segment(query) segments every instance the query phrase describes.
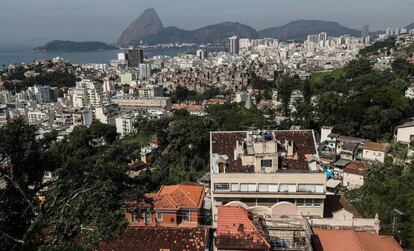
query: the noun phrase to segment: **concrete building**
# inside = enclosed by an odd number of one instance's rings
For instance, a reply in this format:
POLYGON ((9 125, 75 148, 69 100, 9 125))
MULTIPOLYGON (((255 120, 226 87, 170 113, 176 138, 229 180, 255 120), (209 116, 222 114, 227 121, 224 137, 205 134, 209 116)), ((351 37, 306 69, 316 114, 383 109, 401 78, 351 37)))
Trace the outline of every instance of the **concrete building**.
POLYGON ((343 182, 342 180, 343 185, 349 189, 355 189, 361 187, 364 183, 364 175, 363 177, 364 172, 368 169, 368 165, 367 162, 361 161, 351 161, 343 170, 343 182))
POLYGON ((239 54, 239 37, 237 36, 233 36, 229 38, 229 53, 235 55, 239 54))
POLYGON ((48 103, 52 101, 51 96, 51 90, 49 86, 42 86, 34 85, 36 86, 29 87, 28 90, 32 92, 35 96, 36 101, 39 103, 48 103))
POLYGON ((172 106, 171 99, 170 97, 156 97, 152 98, 138 97, 129 96, 127 97, 118 98, 114 98, 113 97, 112 102, 117 104, 120 106, 121 110, 128 111, 135 111, 147 109, 155 109, 166 110, 170 111, 172 106))
POLYGON ((128 51, 128 66, 130 67, 137 68, 140 66, 138 65, 143 63, 144 55, 144 54, 142 49, 130 48, 128 51))
POLYGON ((261 208, 266 211, 274 205, 281 202, 289 202, 298 206, 302 214, 311 217, 322 217, 325 196, 326 176, 317 166, 316 161, 319 157, 318 155, 313 131, 274 131, 270 132, 254 131, 241 131, 237 132, 212 132, 210 137, 211 189, 212 202, 213 224, 216 225, 217 207, 236 201, 241 202, 252 208, 261 208))
POLYGON ((368 142, 362 145, 362 161, 375 162, 377 161, 383 163, 385 162, 385 158, 390 149, 390 144, 386 143, 368 142))
POLYGON ((135 114, 134 114, 128 113, 130 114, 125 114, 116 118, 115 121, 116 129, 117 133, 121 134, 123 136, 135 131, 134 126, 133 127, 136 118, 135 114))
POLYGON ((103 92, 103 85, 99 82, 88 79, 81 79, 83 80, 77 82, 75 90, 73 96, 73 106, 77 108, 90 106, 95 107, 102 105, 103 98, 102 94, 103 92))
POLYGON ((163 97, 164 95, 163 87, 160 85, 144 85, 146 86, 138 87, 138 96, 144 98, 150 98, 163 97))
POLYGON ((115 118, 118 116, 119 112, 119 106, 116 104, 106 104, 95 108, 95 119, 105 124, 114 125, 115 125, 115 118))
POLYGON ((410 142, 410 137, 413 136, 414 136, 414 120, 410 121, 409 121, 404 124, 397 127, 396 128, 396 141, 405 144, 409 144, 410 142))
POLYGON ((151 77, 152 68, 151 64, 147 63, 145 64, 139 64, 139 78, 142 79, 146 79, 150 77, 151 77))
POLYGON ((200 59, 202 60, 207 59, 208 55, 208 52, 207 51, 202 49, 198 49, 196 52, 196 56, 200 59))

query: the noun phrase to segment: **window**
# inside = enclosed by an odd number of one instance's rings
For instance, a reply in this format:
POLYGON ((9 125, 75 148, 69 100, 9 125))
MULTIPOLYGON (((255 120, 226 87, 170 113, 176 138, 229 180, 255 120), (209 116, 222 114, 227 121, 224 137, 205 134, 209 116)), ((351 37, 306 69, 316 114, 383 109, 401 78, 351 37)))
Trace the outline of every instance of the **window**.
POLYGON ((162 221, 163 219, 163 213, 161 212, 157 212, 156 217, 158 221, 162 221))
POLYGON ((215 183, 214 186, 214 191, 229 191, 229 183, 215 183))
POLYGON ((270 159, 264 159, 266 160, 261 160, 261 167, 271 167, 272 165, 272 160, 270 159))
POLYGON ((269 192, 278 192, 278 185, 277 184, 271 185, 269 184, 268 186, 269 192))
POLYGON ((287 192, 292 193, 297 191, 297 187, 296 184, 280 184, 280 192, 287 192))
POLYGON ((140 216, 141 216, 139 212, 133 212, 132 215, 132 222, 138 222, 140 220, 140 216))
POLYGON ((313 200, 311 199, 306 199, 305 202, 305 206, 309 207, 312 206, 313 206, 313 200))
POLYGON ((266 184, 259 184, 259 192, 268 192, 268 185, 266 184))
POLYGON ((239 191, 240 190, 239 185, 238 183, 232 183, 231 186, 231 191, 239 191))
POLYGON ((321 200, 317 199, 314 199, 313 202, 313 206, 316 207, 320 207, 321 205, 321 200))
POLYGON ((190 216, 189 211, 182 211, 181 216, 182 214, 182 220, 185 221, 190 221, 190 216))
POLYGON ((322 185, 316 185, 316 192, 319 193, 323 193, 324 191, 324 186, 322 185))
POLYGON ((240 184, 240 191, 247 192, 256 192, 257 190, 257 184, 247 184, 245 183, 243 184, 244 183, 240 184))
POLYGON ((277 192, 278 190, 278 185, 276 184, 259 184, 258 189, 259 192, 277 192))
POLYGON ((298 191, 301 192, 315 192, 316 188, 315 185, 303 184, 299 184, 298 187, 298 191))
POLYGON ((296 199, 296 205, 299 206, 304 206, 305 204, 305 203, 304 199, 296 199))
POLYGON ((149 211, 145 212, 145 224, 147 224, 147 225, 152 223, 151 214, 151 212, 147 212, 149 211))

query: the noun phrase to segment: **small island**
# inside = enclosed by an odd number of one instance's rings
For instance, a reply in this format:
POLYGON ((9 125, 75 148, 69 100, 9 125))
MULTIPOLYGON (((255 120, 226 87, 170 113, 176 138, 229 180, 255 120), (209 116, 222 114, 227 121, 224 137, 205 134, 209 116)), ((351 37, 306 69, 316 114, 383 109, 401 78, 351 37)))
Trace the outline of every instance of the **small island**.
POLYGON ((118 49, 118 48, 112 45, 107 44, 103 42, 91 41, 80 42, 70 41, 55 40, 53 41, 46 44, 46 45, 34 48, 33 51, 40 52, 75 52, 92 51, 96 51, 111 50, 118 49))

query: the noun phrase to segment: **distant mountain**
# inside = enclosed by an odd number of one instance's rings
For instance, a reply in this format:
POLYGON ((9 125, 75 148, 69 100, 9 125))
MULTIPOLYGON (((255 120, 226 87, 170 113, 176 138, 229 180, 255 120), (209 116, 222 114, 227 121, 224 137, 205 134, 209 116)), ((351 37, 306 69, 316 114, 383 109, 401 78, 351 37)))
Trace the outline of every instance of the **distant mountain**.
POLYGON ((249 38, 270 37, 277 38, 281 40, 305 40, 308 35, 323 32, 327 32, 329 36, 338 36, 346 34, 354 36, 360 36, 362 32, 357 30, 348 28, 337 23, 317 20, 302 20, 294 21, 282 26, 265 29, 259 32, 250 26, 236 22, 227 22, 211 25, 190 31, 181 29, 176 27, 170 27, 164 28, 160 19, 154 9, 147 9, 123 32, 117 44, 118 46, 125 47, 129 45, 138 45, 141 41, 146 44, 156 44, 178 42, 211 43, 222 43, 226 41, 229 36, 237 35, 242 38, 249 38))
POLYGON ((176 27, 168 27, 162 30, 157 34, 145 37, 142 41, 147 44, 156 44, 163 43, 182 42, 207 43, 221 43, 226 41, 230 36, 237 35, 244 38, 258 38, 259 36, 258 32, 253 28, 249 26, 239 23, 235 22, 226 22, 218 24, 211 25, 191 31, 180 29, 176 27))
POLYGON ((132 22, 122 34, 117 43, 117 45, 121 47, 125 47, 129 45, 134 41, 139 41, 145 37, 158 33, 163 30, 163 25, 158 15, 155 10, 156 9, 151 8, 144 11, 136 20, 132 22))
POLYGON ((412 24, 407 25, 405 28, 409 30, 410 30, 414 29, 414 23, 410 23, 412 24))
POLYGON ((261 37, 269 37, 276 38, 282 40, 298 40, 302 41, 306 39, 308 35, 316 34, 322 32, 327 32, 329 36, 338 36, 346 34, 353 36, 361 36, 361 31, 349 28, 341 25, 335 22, 328 21, 312 20, 298 20, 289 23, 285 25, 266 29, 259 31, 261 37))
POLYGON ((102 42, 92 41, 79 42, 71 41, 53 40, 55 41, 50 42, 43 46, 32 49, 35 51, 61 52, 67 52, 88 51, 107 50, 118 49, 115 47, 102 42))

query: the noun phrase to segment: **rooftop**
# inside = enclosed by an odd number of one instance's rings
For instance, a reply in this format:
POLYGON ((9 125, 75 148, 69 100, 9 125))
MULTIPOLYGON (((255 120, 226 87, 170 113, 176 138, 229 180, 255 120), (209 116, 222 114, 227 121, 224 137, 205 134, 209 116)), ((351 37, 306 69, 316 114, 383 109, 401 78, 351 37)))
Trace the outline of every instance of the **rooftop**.
POLYGON ((327 218, 331 218, 333 217, 333 213, 338 211, 342 209, 344 209, 354 215, 354 218, 362 218, 362 217, 358 211, 354 208, 344 196, 340 195, 327 195, 325 201, 324 210, 324 214, 323 216, 327 218))
POLYGON ((351 161, 344 169, 344 172, 354 174, 361 175, 368 169, 368 165, 367 162, 362 161, 358 161, 354 160, 355 161, 351 161))
POLYGON ((271 246, 265 236, 260 223, 254 220, 250 212, 246 209, 240 206, 218 206, 218 212, 217 229, 216 246, 220 249, 229 249, 233 250, 240 249, 246 250, 269 249, 271 246))
POLYGON ((383 143, 371 142, 367 142, 362 145, 362 149, 369 150, 385 152, 389 151, 390 145, 389 143, 383 143))
POLYGON ((398 244, 393 237, 389 236, 380 236, 375 233, 365 232, 359 232, 351 230, 333 230, 314 228, 314 240, 315 251, 404 251, 398 244))
MULTIPOLYGON (((293 148, 295 152, 294 157, 282 156, 279 157, 279 171, 282 172, 285 170, 290 171, 309 171, 308 161, 310 161, 313 155, 317 154, 317 153, 313 131, 309 130, 288 130, 284 131, 273 131, 274 136, 281 150, 286 142, 293 142, 293 148)), ((247 131, 242 131, 226 132, 211 132, 211 154, 215 154, 228 157, 228 162, 226 168, 226 173, 253 173, 255 169, 254 166, 243 166, 240 158, 235 158, 234 153, 237 142, 245 140, 249 132, 247 131)))
POLYGON ((146 194, 146 197, 153 199, 152 203, 153 203, 155 209, 171 209, 178 210, 182 208, 201 208, 203 203, 204 197, 204 186, 194 183, 183 183, 183 184, 164 186, 161 187, 158 193, 146 194))
POLYGON ((209 249, 209 229, 205 228, 174 228, 152 227, 128 227, 117 237, 110 241, 105 241, 100 243, 99 248, 100 251, 156 251, 165 250, 196 251, 204 251, 209 249))

